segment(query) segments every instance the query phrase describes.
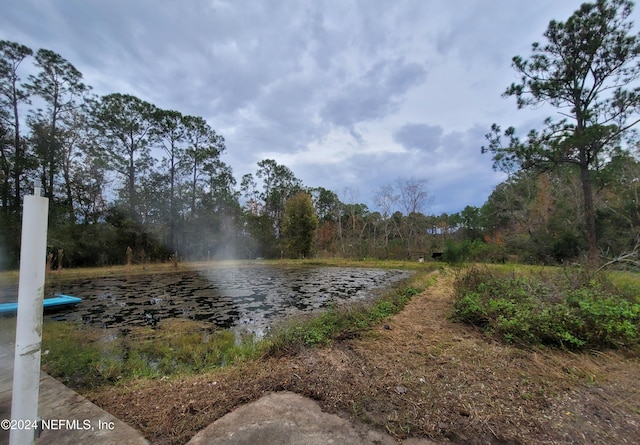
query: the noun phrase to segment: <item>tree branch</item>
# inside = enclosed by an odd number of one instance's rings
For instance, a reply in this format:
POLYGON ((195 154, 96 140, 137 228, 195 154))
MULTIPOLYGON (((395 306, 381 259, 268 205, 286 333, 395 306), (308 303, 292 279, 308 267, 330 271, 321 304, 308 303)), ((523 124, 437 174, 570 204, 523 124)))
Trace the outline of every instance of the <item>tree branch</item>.
POLYGON ((635 267, 640 268, 640 237, 636 242, 635 246, 631 251, 623 253, 616 257, 611 259, 598 268, 596 272, 599 272, 609 266, 618 263, 625 263, 630 264, 635 267))

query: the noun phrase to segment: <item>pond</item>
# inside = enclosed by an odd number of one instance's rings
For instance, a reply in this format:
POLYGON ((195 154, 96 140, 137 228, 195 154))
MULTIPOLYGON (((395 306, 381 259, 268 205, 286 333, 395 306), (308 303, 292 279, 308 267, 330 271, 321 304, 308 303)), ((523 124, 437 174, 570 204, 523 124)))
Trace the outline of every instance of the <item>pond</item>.
MULTIPOLYGON (((60 293, 81 297, 83 301, 76 306, 57 313, 45 315, 45 320, 70 320, 105 328, 115 328, 136 325, 154 325, 165 318, 183 318, 210 322, 221 328, 231 329, 239 333, 252 333, 258 338, 262 337, 272 325, 289 317, 320 310, 342 303, 369 299, 396 282, 412 275, 409 271, 366 268, 323 267, 278 267, 263 265, 243 265, 239 266, 218 266, 204 269, 155 274, 87 279, 48 286, 45 298, 60 293)), ((7 300, 3 294, 0 299, 7 300)))

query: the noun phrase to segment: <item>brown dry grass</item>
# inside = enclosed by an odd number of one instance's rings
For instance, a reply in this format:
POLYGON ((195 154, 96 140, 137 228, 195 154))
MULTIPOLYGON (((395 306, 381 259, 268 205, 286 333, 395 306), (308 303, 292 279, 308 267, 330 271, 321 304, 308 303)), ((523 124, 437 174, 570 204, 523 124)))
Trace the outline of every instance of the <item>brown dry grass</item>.
POLYGON ((437 283, 416 297, 386 325, 365 333, 359 338, 340 341, 328 348, 304 350, 292 356, 263 358, 206 375, 188 378, 145 381, 103 389, 87 395, 96 403, 139 430, 156 444, 183 444, 197 431, 236 407, 256 399, 270 391, 290 390, 320 401, 324 409, 385 429, 398 438, 420 436, 457 443, 596 444, 633 444, 640 435, 640 393, 637 386, 640 370, 639 358, 615 351, 587 354, 576 354, 559 351, 523 350, 491 342, 470 328, 447 320, 452 304, 451 288, 453 279, 451 273, 439 275, 437 283))

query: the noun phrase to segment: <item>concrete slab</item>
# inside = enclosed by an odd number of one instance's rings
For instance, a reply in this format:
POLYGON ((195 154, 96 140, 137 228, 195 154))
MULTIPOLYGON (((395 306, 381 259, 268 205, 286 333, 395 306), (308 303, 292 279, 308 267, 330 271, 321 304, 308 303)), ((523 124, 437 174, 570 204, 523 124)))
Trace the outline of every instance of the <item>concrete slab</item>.
MULTIPOLYGON (((38 409, 39 417, 44 420, 43 427, 40 437, 35 441, 36 445, 58 444, 63 445, 89 444, 96 445, 106 444, 131 445, 140 445, 149 443, 138 431, 121 421, 42 371, 40 379, 39 404, 38 409)), ((0 420, 11 419, 11 413, 13 369, 13 361, 15 350, 14 342, 15 334, 3 332, 0 344, 0 420)), ((8 430, 0 429, 0 445, 8 444, 10 435, 8 430)))
MULTIPOLYGON (((235 445, 325 445, 329 444, 372 445, 398 445, 397 441, 389 435, 361 426, 356 426, 336 415, 323 412, 315 401, 290 392, 279 392, 266 395, 256 401, 238 408, 215 422, 194 436, 186 445, 216 445, 220 444, 235 445)), ((435 443, 424 439, 410 439, 412 445, 431 445, 435 443)))
MULTIPOLYGON (((121 421, 45 373, 42 373, 40 382, 39 405, 39 414, 43 422, 43 429, 39 438, 35 441, 36 445, 58 444, 62 445, 89 444, 102 444, 141 445, 149 443, 138 431, 121 421)), ((9 419, 11 411, 11 391, 5 391, 0 396, 0 419, 9 419)), ((0 444, 9 444, 9 431, 0 430, 0 444)))

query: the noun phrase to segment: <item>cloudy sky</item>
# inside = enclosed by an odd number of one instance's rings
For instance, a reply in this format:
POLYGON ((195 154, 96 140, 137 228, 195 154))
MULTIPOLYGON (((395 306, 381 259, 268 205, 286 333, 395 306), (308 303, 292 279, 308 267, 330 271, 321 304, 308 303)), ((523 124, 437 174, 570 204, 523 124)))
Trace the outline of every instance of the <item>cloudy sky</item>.
POLYGON ((373 196, 382 185, 394 183, 397 178, 427 178, 433 202, 426 213, 456 212, 468 205, 481 206, 503 175, 492 170, 490 156, 479 154, 485 135, 494 122, 528 131, 554 110, 517 110, 514 99, 502 99, 501 92, 517 78, 510 65, 513 55, 529 56, 531 43, 540 41, 550 19, 566 20, 582 1, 568 0, 361 0, 301 1, 268 0, 4 0, 0 17, 0 39, 17 41, 34 49, 45 48, 55 51, 75 65, 96 94, 123 93, 135 95, 158 106, 204 117, 226 139, 227 151, 223 159, 230 164, 238 181, 244 173, 255 172, 257 161, 270 158, 289 167, 307 186, 321 186, 335 191, 346 202, 364 202, 374 211, 373 196))

